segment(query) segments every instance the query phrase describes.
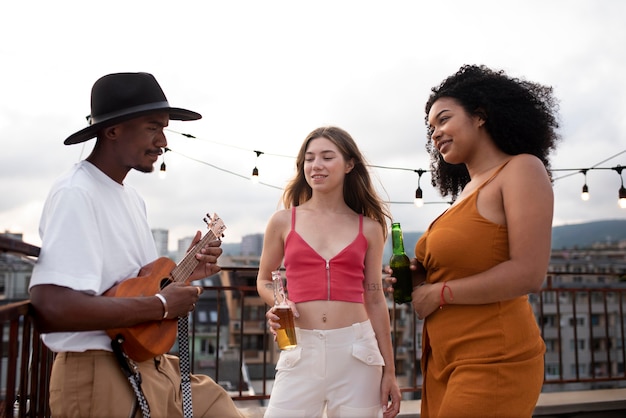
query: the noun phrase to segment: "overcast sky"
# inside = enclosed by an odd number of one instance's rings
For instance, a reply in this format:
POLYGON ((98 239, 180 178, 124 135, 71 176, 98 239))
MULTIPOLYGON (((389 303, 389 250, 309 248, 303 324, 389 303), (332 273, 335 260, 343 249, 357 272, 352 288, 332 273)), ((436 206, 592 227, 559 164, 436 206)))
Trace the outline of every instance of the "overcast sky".
MULTIPOLYGON (((431 88, 465 64, 483 64, 519 77, 553 86, 560 103, 561 142, 551 161, 554 169, 608 168, 626 164, 626 2, 618 0, 334 1, 117 1, 5 1, 0 24, 0 141, 0 230, 24 234, 24 240, 39 246, 38 225, 43 203, 54 178, 88 155, 95 141, 65 147, 63 139, 86 126, 91 87, 96 79, 111 72, 142 71, 154 73, 172 105, 201 112, 201 121, 169 123, 166 179, 159 179, 157 162, 154 174, 132 173, 125 181, 137 188, 147 201, 151 227, 170 229, 170 249, 177 247, 177 240, 204 229, 203 214, 217 212, 227 226, 225 242, 239 242, 244 235, 264 232, 266 221, 278 207, 281 189, 293 174, 295 156, 305 136, 316 127, 332 124, 351 132, 370 164, 398 169, 371 169, 378 189, 391 203, 392 213, 406 231, 422 231, 446 206, 425 173, 420 181, 427 204, 419 209, 411 205, 419 177, 413 170, 429 168, 425 149, 424 104, 431 88), (259 169, 261 185, 247 180, 255 165, 259 169)), ((616 170, 590 170, 586 177, 592 199, 584 203, 579 197, 585 178, 576 171, 556 171, 554 226, 605 219, 626 219, 626 211, 616 205, 620 180, 616 170)))

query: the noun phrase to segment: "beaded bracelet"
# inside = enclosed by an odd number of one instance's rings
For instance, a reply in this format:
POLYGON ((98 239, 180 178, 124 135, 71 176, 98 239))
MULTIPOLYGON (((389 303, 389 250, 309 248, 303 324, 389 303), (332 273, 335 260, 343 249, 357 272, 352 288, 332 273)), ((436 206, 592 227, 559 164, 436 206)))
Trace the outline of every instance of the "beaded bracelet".
POLYGON ((166 319, 168 314, 168 311, 167 302, 165 298, 162 294, 158 293, 154 295, 162 302, 164 313, 162 319, 166 319))
POLYGON ((446 282, 444 282, 442 288, 441 287, 440 300, 440 304, 439 309, 443 309, 443 307, 446 303, 445 296, 445 289, 447 288, 449 293, 449 297, 450 301, 454 300, 452 291, 450 287, 448 286, 446 282))

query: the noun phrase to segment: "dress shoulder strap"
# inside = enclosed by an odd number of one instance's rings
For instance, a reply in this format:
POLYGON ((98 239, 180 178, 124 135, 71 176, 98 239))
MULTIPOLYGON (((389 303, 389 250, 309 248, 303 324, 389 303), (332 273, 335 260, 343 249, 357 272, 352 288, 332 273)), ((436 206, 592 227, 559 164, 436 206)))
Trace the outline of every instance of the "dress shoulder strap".
POLYGON ((359 217, 359 233, 363 234, 363 214, 360 214, 359 217))
POLYGON ((478 190, 482 189, 485 186, 491 182, 501 171, 511 160, 512 159, 510 159, 506 161, 499 167, 497 169, 489 178, 478 187, 478 190))

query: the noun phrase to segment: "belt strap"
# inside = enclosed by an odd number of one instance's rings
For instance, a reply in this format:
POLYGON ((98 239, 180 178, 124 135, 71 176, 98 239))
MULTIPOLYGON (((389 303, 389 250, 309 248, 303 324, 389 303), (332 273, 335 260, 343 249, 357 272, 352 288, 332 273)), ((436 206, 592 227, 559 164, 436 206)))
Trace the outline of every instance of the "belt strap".
POLYGON ((129 381, 136 397, 136 403, 131 410, 130 417, 135 416, 135 409, 138 403, 141 410, 143 418, 150 418, 150 408, 141 388, 141 375, 137 366, 122 350, 121 345, 125 339, 119 334, 117 337, 111 340, 111 345, 114 353, 123 372, 129 381))

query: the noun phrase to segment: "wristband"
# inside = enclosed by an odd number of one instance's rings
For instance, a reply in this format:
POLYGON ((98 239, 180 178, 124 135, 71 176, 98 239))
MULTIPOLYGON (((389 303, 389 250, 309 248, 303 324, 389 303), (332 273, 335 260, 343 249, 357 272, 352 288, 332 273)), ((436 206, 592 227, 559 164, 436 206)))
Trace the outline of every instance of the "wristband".
POLYGON ((449 298, 451 302, 454 300, 453 294, 451 289, 447 284, 445 281, 441 289, 440 298, 440 304, 439 309, 443 309, 443 307, 446 303, 445 296, 445 291, 447 287, 449 294, 449 298))
POLYGON ((154 295, 162 302, 164 313, 162 319, 166 319, 168 314, 167 302, 165 298, 162 294, 158 293, 154 295))

